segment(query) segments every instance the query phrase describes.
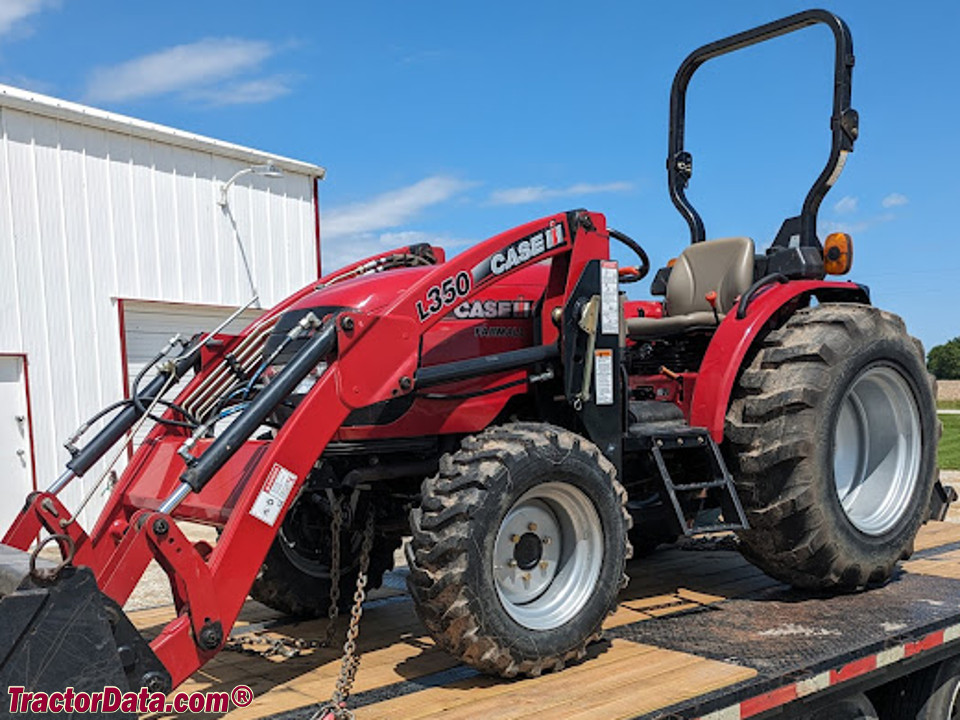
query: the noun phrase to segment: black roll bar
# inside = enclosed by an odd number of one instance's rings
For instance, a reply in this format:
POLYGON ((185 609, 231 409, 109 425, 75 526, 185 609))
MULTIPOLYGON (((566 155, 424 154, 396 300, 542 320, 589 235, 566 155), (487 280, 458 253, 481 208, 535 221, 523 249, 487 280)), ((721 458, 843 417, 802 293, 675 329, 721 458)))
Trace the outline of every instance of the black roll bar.
POLYGON ((841 18, 826 10, 811 9, 728 37, 703 46, 691 53, 683 62, 676 73, 671 90, 669 142, 667 165, 669 188, 672 201, 690 227, 692 243, 705 241, 705 229, 701 218, 685 195, 685 189, 692 174, 692 155, 684 150, 685 104, 687 87, 695 71, 710 59, 817 24, 826 24, 834 34, 836 51, 835 58, 833 107, 831 119, 832 145, 827 163, 807 194, 799 217, 787 219, 773 244, 787 246, 791 235, 799 235, 800 247, 820 247, 816 232, 816 221, 820 203, 841 172, 848 153, 852 151, 858 135, 858 114, 850 105, 852 73, 854 59, 852 38, 849 28, 841 18))

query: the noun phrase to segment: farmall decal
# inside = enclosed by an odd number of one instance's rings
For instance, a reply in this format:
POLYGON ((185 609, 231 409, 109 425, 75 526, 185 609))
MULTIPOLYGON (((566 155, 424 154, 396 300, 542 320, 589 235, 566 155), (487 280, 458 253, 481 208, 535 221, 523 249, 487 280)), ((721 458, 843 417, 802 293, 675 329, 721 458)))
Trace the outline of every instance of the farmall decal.
POLYGON ((475 284, 491 275, 498 276, 545 253, 550 250, 564 244, 565 240, 562 224, 552 223, 549 227, 514 242, 502 250, 497 252, 473 268, 472 275, 475 284))

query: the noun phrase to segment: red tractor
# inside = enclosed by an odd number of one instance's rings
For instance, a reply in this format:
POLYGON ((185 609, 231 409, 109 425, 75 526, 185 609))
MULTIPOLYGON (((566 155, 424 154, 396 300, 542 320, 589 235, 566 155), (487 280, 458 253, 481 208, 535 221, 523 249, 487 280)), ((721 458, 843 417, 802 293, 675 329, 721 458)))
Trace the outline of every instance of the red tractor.
POLYGON ((0 686, 102 688, 104 684, 166 692, 221 650, 248 594, 285 614, 315 616, 347 607, 378 583, 405 535, 410 593, 426 628, 441 646, 471 666, 501 676, 536 675, 582 656, 623 587, 631 545, 644 551, 683 535, 735 531, 744 555, 772 576, 805 590, 855 591, 886 582, 927 518, 943 515, 951 498, 937 482, 934 390, 921 347, 895 315, 871 306, 867 287, 825 277, 850 270, 852 246, 846 235, 816 236, 818 206, 837 178, 857 136, 857 114, 850 106, 852 43, 847 25, 831 13, 812 9, 705 46, 684 60, 672 87, 668 167, 670 194, 691 228, 691 244, 654 277, 652 292, 663 300, 627 301, 621 287, 648 274, 647 253, 596 213, 574 209, 499 234, 448 260, 441 248, 415 244, 363 260, 306 286, 234 337, 215 331, 156 357, 157 374, 79 451, 48 490, 31 494, 0 547, 0 686), (801 208, 762 253, 748 237, 707 240, 700 217, 684 195, 693 164, 683 145, 685 92, 693 72, 707 59, 817 23, 828 25, 837 40, 831 153, 801 208), (93 529, 83 529, 57 495, 148 416, 157 422, 128 464, 93 529), (179 616, 148 644, 121 610, 151 559, 168 573, 179 616), (65 562, 52 568, 25 552, 43 530, 58 542, 65 562), (218 543, 190 542, 177 523, 202 522, 220 530, 218 543), (620 267, 609 258, 612 238, 638 255, 638 267, 620 267), (173 402, 163 392, 191 372, 194 377, 173 402))

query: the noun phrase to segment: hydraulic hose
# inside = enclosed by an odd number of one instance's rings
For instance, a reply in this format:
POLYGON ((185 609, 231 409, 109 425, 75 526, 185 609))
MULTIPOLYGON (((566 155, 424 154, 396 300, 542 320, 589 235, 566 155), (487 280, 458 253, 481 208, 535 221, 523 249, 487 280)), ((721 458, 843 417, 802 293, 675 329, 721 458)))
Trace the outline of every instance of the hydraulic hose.
POLYGON ((621 277, 620 283, 629 283, 636 282, 644 278, 648 273, 650 269, 650 264, 648 256, 642 247, 634 240, 625 234, 614 229, 608 228, 608 235, 625 245, 635 253, 641 261, 641 265, 636 276, 627 278, 621 277))
POLYGON ((198 493, 222 466, 233 456, 244 442, 250 438, 276 408, 336 345, 336 317, 325 323, 274 379, 251 401, 244 412, 218 436, 200 457, 180 475, 180 481, 198 493))
POLYGON ((114 417, 102 430, 66 463, 66 467, 78 477, 87 472, 134 424, 145 412, 144 402, 148 404, 163 390, 172 371, 176 379, 184 376, 189 369, 198 361, 198 356, 188 354, 174 363, 170 369, 161 370, 147 386, 135 395, 140 402, 131 403, 114 417))

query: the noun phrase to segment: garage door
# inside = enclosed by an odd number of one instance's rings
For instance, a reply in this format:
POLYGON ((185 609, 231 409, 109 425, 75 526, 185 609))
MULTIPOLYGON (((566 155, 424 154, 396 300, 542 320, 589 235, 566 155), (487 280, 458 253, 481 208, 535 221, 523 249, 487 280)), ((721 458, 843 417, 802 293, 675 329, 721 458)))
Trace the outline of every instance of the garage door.
MULTIPOLYGON (((142 368, 152 360, 167 343, 169 339, 178 333, 187 338, 198 332, 208 332, 214 329, 233 313, 235 309, 215 306, 170 303, 123 301, 122 308, 124 327, 127 376, 131 385, 142 368)), ((222 331, 228 333, 236 333, 265 312, 258 309, 249 309, 222 331)), ((192 378, 192 373, 164 396, 172 400, 192 378)), ((146 436, 152 424, 146 421, 137 434, 136 441, 137 445, 146 436)), ((145 387, 156 373, 152 369, 141 383, 141 387, 145 387)), ((130 387, 127 393, 133 393, 130 387)))

